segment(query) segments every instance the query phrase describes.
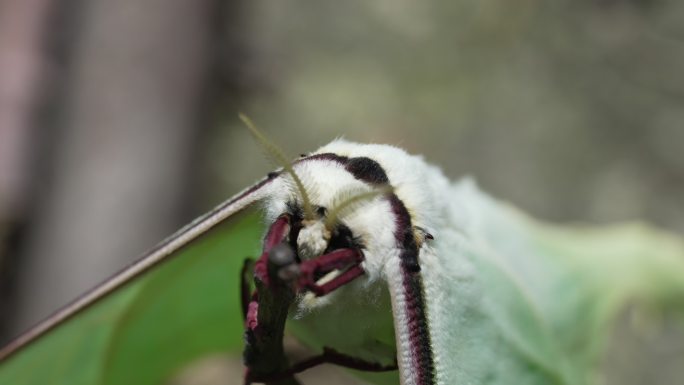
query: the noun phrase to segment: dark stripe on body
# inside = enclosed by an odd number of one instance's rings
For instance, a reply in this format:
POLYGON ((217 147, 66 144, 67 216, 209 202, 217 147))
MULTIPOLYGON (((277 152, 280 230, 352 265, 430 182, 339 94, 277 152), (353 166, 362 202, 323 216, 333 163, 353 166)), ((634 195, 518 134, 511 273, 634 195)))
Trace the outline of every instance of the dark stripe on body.
POLYGON ((435 383, 434 359, 432 349, 431 336, 426 313, 424 286, 422 281, 421 270, 418 258, 418 247, 413 233, 410 216, 404 204, 396 195, 392 194, 390 201, 392 209, 396 219, 397 227, 395 231, 395 239, 401 250, 400 254, 402 277, 402 284, 405 291, 406 309, 408 320, 408 330, 414 367, 416 371, 417 385, 431 385, 435 383))
POLYGON ((301 159, 295 163, 298 163, 303 161, 316 160, 327 160, 336 162, 344 166, 346 170, 352 174, 355 178, 370 184, 388 184, 389 180, 382 166, 376 161, 367 157, 355 157, 351 158, 331 153, 314 154, 306 158, 301 159))
MULTIPOLYGON (((418 256, 418 247, 414 235, 410 215, 406 207, 398 196, 392 192, 389 199, 396 223, 395 238, 397 246, 401 251, 400 256, 403 288, 406 295, 405 300, 406 312, 408 320, 408 329, 411 353, 413 360, 412 364, 418 385, 433 385, 435 381, 435 373, 430 331, 427 318, 425 302, 425 296, 418 256)), ((299 161, 316 160, 328 160, 340 163, 357 179, 373 185, 389 184, 390 182, 385 171, 379 163, 367 157, 360 157, 350 158, 331 153, 324 153, 310 156, 299 161)))

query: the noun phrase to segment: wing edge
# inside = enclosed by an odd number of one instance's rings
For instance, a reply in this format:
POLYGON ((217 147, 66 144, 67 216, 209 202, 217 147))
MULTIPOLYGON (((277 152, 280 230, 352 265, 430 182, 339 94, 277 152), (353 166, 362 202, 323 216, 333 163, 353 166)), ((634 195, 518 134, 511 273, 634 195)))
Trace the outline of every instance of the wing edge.
POLYGON ((271 173, 265 178, 238 193, 220 204, 208 212, 200 216, 160 242, 150 250, 144 253, 133 262, 62 307, 44 319, 20 334, 0 349, 0 364, 45 334, 106 297, 117 289, 133 281, 144 273, 156 266, 171 259, 176 251, 180 250, 192 241, 236 214, 264 198, 267 192, 264 188, 278 177, 280 173, 271 173))

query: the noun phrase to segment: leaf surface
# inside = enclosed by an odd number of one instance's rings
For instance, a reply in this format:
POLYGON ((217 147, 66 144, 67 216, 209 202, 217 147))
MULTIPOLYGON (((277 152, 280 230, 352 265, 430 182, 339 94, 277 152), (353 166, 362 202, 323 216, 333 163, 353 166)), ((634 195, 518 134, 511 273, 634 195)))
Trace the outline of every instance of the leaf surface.
POLYGON ((114 292, 19 351, 0 364, 0 384, 27 385, 160 384, 191 360, 213 352, 239 352, 242 345, 243 324, 239 301, 239 276, 242 263, 246 257, 254 257, 259 247, 262 228, 255 215, 242 216, 226 221, 176 253, 173 258, 114 292))

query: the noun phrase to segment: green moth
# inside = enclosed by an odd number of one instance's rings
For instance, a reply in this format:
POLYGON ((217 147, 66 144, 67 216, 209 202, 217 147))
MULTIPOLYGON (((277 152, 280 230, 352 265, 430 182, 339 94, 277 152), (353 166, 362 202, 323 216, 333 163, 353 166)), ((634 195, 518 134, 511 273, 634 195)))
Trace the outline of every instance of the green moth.
POLYGON ((245 327, 245 383, 291 381, 293 373, 326 361, 368 372, 366 379, 376 383, 413 385, 450 384, 601 384, 600 363, 611 323, 629 300, 644 304, 650 309, 684 316, 684 245, 679 238, 636 224, 594 229, 571 229, 542 224, 481 192, 470 179, 451 183, 438 168, 396 147, 336 140, 272 173, 166 239, 137 262, 78 299, 0 350, 0 384, 154 384, 166 380, 179 366, 206 353, 240 348, 243 335, 226 331, 245 327), (283 307, 290 333, 321 354, 304 363, 276 362, 261 366, 272 351, 266 336, 286 321, 273 308, 283 307), (244 316, 240 312, 237 280, 243 258, 253 252, 262 232, 251 210, 259 210, 268 229, 262 240, 262 254, 253 268, 258 291, 253 294, 242 284, 244 316))

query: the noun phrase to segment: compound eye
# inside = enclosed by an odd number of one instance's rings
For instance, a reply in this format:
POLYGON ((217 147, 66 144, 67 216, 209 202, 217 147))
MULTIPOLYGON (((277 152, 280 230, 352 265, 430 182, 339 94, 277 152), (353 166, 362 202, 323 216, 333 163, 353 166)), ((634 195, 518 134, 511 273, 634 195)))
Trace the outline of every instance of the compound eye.
POLYGON ((361 248, 362 244, 356 240, 350 228, 342 224, 338 224, 333 231, 332 236, 328 245, 326 252, 330 252, 338 249, 347 248, 361 248))
POLYGON ((326 216, 328 211, 327 208, 321 206, 316 209, 317 213, 321 218, 326 216))

